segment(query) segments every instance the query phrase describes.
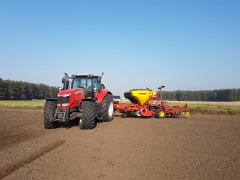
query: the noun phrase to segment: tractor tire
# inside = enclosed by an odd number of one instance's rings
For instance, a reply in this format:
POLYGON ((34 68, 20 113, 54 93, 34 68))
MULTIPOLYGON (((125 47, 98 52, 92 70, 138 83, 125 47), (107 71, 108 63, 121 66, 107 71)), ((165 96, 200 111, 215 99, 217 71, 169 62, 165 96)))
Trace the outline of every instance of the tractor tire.
POLYGON ((82 117, 79 122, 79 125, 80 129, 92 129, 96 127, 97 123, 96 121, 97 109, 96 103, 92 101, 83 101, 82 104, 82 117))
POLYGON ((45 102, 44 111, 44 125, 45 129, 51 129, 55 128, 55 124, 56 124, 54 117, 54 114, 57 107, 57 101, 47 101, 45 102))
POLYGON ((157 109, 155 112, 155 117, 161 119, 161 118, 165 118, 166 116, 166 112, 165 111, 161 109, 157 109))
POLYGON ((113 118, 114 107, 113 104, 114 104, 113 100, 113 96, 110 94, 108 94, 103 100, 100 105, 100 115, 99 119, 104 122, 108 122, 112 120, 113 118))

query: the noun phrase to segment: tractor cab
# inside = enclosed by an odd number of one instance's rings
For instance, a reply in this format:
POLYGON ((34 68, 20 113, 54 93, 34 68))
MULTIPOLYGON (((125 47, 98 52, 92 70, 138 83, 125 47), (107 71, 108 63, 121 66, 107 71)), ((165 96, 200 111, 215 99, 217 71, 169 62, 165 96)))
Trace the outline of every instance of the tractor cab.
POLYGON ((85 93, 85 98, 90 99, 94 99, 96 95, 96 93, 100 91, 101 89, 101 77, 99 76, 97 76, 90 74, 86 75, 74 75, 73 78, 71 86, 72 90, 74 88, 83 88, 85 93))
POLYGON ((79 88, 83 88, 84 90, 85 98, 88 99, 94 99, 96 96, 97 92, 98 92, 103 89, 105 89, 105 87, 102 83, 101 85, 101 80, 102 76, 95 75, 91 74, 78 74, 72 75, 70 78, 66 73, 65 76, 62 80, 63 86, 62 90, 72 89, 79 88))

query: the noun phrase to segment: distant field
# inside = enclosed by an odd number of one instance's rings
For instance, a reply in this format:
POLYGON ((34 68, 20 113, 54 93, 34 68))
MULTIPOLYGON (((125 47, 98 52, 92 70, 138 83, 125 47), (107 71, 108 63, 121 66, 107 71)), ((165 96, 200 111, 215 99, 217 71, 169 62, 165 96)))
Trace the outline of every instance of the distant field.
POLYGON ((21 109, 43 109, 43 108, 45 101, 43 100, 31 100, 25 101, 17 100, 14 100, 10 101, 0 101, 0 107, 3 108, 21 109))
POLYGON ((219 105, 234 106, 240 106, 240 101, 228 102, 216 102, 200 101, 165 101, 170 103, 174 103, 187 104, 185 103, 190 104, 194 104, 198 105, 196 104, 209 105, 219 105))
MULTIPOLYGON (((240 115, 240 102, 210 102, 182 101, 168 101, 167 103, 171 106, 175 105, 179 105, 184 106, 186 103, 189 106, 191 114, 209 114, 236 115, 240 115)), ((38 100, 34 101, 17 101, 13 100, 15 101, 0 101, 0 108, 22 109, 43 109, 43 108, 45 101, 38 100)))
POLYGON ((192 114, 198 114, 196 113, 203 114, 220 114, 225 115, 223 114, 234 115, 240 115, 240 102, 207 102, 189 101, 168 101, 167 103, 170 105, 180 105, 182 106, 186 104, 188 105, 192 114))

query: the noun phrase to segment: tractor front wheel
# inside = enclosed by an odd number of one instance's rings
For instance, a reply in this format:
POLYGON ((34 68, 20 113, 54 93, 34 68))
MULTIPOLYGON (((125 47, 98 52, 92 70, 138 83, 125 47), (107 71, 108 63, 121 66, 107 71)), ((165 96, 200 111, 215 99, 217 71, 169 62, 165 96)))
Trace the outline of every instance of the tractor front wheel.
POLYGON ((55 111, 57 107, 57 101, 47 101, 45 102, 44 111, 44 125, 45 129, 51 129, 55 127, 55 122, 54 117, 55 111))
POLYGON ((103 100, 100 105, 100 117, 99 119, 104 122, 108 122, 112 120, 113 118, 113 114, 114 108, 113 103, 114 105, 113 100, 113 96, 110 94, 108 94, 103 100))
POLYGON ((79 125, 80 129, 91 129, 95 128, 97 124, 96 121, 97 107, 95 102, 91 101, 83 101, 82 104, 82 117, 79 122, 79 125))
POLYGON ((166 114, 164 110, 160 109, 157 109, 155 112, 155 117, 158 118, 165 118, 166 114))

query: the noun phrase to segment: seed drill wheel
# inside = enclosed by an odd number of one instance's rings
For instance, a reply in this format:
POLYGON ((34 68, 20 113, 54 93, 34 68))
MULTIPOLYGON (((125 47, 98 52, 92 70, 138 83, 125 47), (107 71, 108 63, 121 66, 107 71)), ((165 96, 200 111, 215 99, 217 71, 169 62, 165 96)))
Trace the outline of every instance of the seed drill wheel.
POLYGON ((174 118, 179 118, 181 115, 181 113, 176 113, 171 116, 174 118))
POLYGON ((166 114, 164 110, 160 109, 157 109, 155 113, 155 117, 160 119, 161 118, 165 118, 166 114))
POLYGON ((186 117, 189 117, 190 116, 190 112, 187 111, 185 114, 186 117))
POLYGON ((190 116, 190 112, 188 111, 186 112, 182 112, 182 116, 186 118, 188 118, 190 116))
POLYGON ((127 114, 123 113, 124 114, 121 114, 122 119, 123 118, 127 118, 128 117, 127 114))

